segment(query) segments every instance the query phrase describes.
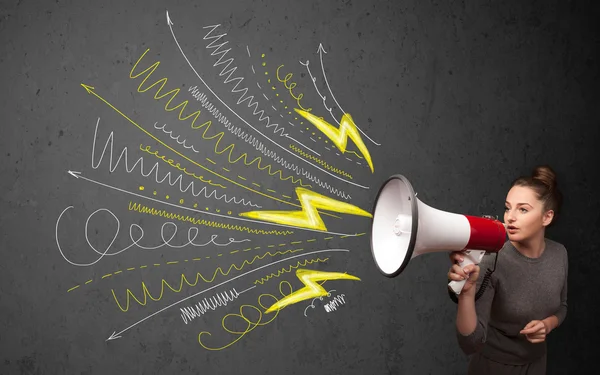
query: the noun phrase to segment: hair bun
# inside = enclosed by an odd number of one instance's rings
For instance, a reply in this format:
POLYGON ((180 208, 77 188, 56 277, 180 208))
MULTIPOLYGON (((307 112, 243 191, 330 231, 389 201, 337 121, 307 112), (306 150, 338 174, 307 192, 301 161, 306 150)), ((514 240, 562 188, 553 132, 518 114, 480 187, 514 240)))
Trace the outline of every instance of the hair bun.
POLYGON ((540 181, 552 189, 556 188, 557 183, 556 178, 556 173, 552 169, 552 168, 546 165, 542 165, 544 166, 539 166, 534 169, 532 174, 532 178, 540 181))

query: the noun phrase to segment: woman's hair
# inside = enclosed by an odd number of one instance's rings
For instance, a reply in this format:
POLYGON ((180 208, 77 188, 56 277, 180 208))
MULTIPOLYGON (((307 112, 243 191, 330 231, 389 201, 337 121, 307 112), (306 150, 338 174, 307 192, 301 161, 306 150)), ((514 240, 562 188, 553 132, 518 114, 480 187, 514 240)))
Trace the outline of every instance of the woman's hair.
POLYGON ((542 201, 544 206, 544 211, 550 210, 554 210, 554 217, 551 223, 552 225, 555 221, 562 204, 562 195, 558 188, 556 178, 556 174, 548 165, 542 165, 535 168, 530 176, 522 176, 513 181, 511 186, 521 186, 531 188, 537 195, 538 199, 542 201))

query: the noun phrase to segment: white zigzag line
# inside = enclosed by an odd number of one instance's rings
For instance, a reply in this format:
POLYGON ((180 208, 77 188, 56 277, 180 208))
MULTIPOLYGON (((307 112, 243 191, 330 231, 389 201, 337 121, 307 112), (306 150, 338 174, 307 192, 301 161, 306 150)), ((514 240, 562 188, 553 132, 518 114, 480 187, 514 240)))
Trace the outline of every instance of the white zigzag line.
POLYGON ((168 179, 168 183, 173 186, 179 182, 179 190, 184 193, 191 189, 192 196, 197 197, 202 193, 206 199, 213 198, 219 200, 224 200, 227 204, 232 201, 236 204, 242 204, 246 206, 251 206, 260 208, 262 207, 244 199, 239 199, 235 197, 228 198, 226 194, 223 194, 218 198, 216 189, 214 189, 207 195, 207 186, 202 187, 200 191, 194 192, 195 181, 191 181, 184 190, 183 185, 183 175, 179 173, 173 181, 171 171, 167 172, 162 179, 159 180, 159 162, 155 163, 148 173, 144 173, 144 158, 140 157, 130 169, 128 163, 128 148, 124 147, 116 162, 113 165, 114 132, 110 133, 97 163, 94 163, 97 133, 100 118, 98 118, 95 131, 92 152, 92 168, 97 169, 103 160, 108 147, 110 147, 109 165, 109 169, 111 173, 115 171, 123 158, 126 172, 130 173, 140 164, 140 175, 147 177, 154 173, 156 183, 161 184, 168 179))
POLYGON ((235 85, 231 90, 232 93, 242 93, 237 101, 238 105, 248 100, 247 107, 249 108, 254 106, 253 115, 259 115, 259 121, 266 120, 266 128, 275 127, 274 133, 277 135, 278 131, 280 136, 287 136, 287 134, 284 127, 280 127, 277 123, 271 123, 269 115, 265 115, 264 109, 258 110, 259 105, 257 101, 251 101, 254 99, 254 95, 247 96, 248 88, 244 88, 238 89, 238 86, 243 82, 244 78, 240 77, 231 78, 232 76, 238 68, 235 66, 227 70, 234 61, 234 58, 230 58, 222 61, 231 48, 220 51, 219 50, 229 42, 227 41, 217 45, 212 45, 228 34, 225 33, 215 36, 208 37, 219 25, 216 25, 209 31, 203 39, 206 40, 215 39, 207 45, 205 49, 214 49, 210 56, 215 56, 220 55, 218 59, 213 66, 214 67, 224 64, 225 65, 219 74, 220 77, 226 75, 224 82, 226 84, 237 81, 235 85))
POLYGON ((209 101, 207 95, 199 91, 196 86, 192 86, 188 90, 195 99, 201 103, 201 105, 215 117, 219 123, 223 124, 230 132, 247 143, 252 145, 253 147, 264 155, 274 160, 285 168, 294 171, 297 175, 301 175, 333 194, 346 199, 351 199, 350 195, 332 186, 326 182, 322 182, 318 177, 313 175, 302 167, 296 165, 288 162, 280 156, 274 151, 268 149, 262 142, 252 135, 247 133, 242 129, 234 125, 218 110, 214 104, 209 101))
MULTIPOLYGON (((183 57, 197 77, 206 87, 220 102, 243 122, 248 126, 272 142, 283 150, 312 166, 337 179, 364 189, 369 189, 369 187, 365 186, 349 181, 326 170, 317 165, 312 163, 296 154, 272 140, 250 124, 228 106, 207 84, 196 70, 187 57, 184 52, 175 35, 172 22, 167 11, 166 14, 168 27, 177 46, 183 57)), ((284 134, 287 138, 293 140, 294 142, 298 142, 288 135, 284 134)), ((304 146, 308 149, 308 147, 304 146)))

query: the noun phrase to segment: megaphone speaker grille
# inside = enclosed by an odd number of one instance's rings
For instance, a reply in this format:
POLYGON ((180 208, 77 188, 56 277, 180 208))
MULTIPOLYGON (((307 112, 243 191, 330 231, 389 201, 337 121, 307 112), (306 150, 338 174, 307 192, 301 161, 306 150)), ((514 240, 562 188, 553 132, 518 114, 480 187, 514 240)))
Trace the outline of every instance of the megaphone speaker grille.
POLYGON ((391 278, 402 272, 409 262, 412 256, 416 241, 418 226, 418 212, 417 201, 411 184, 403 175, 393 175, 382 185, 375 199, 371 232, 371 248, 373 257, 377 266, 382 274, 391 278))

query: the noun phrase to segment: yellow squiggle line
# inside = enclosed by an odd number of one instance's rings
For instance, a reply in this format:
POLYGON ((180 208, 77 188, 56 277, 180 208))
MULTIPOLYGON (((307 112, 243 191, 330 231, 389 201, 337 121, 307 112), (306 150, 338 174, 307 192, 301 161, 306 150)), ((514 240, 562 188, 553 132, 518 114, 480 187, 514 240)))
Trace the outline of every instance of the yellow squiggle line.
POLYGON ((194 116, 191 125, 191 129, 198 129, 205 128, 201 135, 204 140, 211 140, 218 137, 214 147, 214 153, 221 154, 229 149, 228 162, 233 164, 243 158, 245 165, 251 165, 258 160, 256 167, 260 170, 268 169, 268 174, 272 176, 279 173, 279 179, 283 181, 290 179, 293 184, 299 184, 302 186, 313 186, 303 184, 301 178, 294 179, 293 175, 283 178, 281 169, 274 172, 270 169, 273 167, 269 164, 263 167, 261 165, 262 158, 258 156, 249 163, 247 161, 247 153, 241 154, 236 160, 232 161, 232 153, 236 144, 230 144, 222 150, 218 152, 217 148, 224 135, 224 131, 209 137, 204 137, 211 126, 213 121, 209 120, 198 126, 194 124, 202 112, 198 110, 184 117, 183 112, 189 102, 186 99, 174 107, 170 108, 168 107, 180 91, 179 87, 160 95, 163 90, 168 80, 165 76, 144 89, 142 87, 160 65, 160 61, 156 62, 141 72, 135 75, 133 73, 138 64, 149 50, 148 48, 136 62, 130 72, 129 77, 133 79, 137 78, 149 71, 136 90, 141 93, 149 90, 156 85, 160 85, 153 97, 155 100, 159 100, 167 96, 172 95, 163 108, 167 111, 173 111, 181 107, 178 116, 179 120, 184 121, 194 116))
MULTIPOLYGON (((229 251, 229 254, 235 254, 241 252, 247 252, 253 250, 257 250, 262 248, 261 245, 253 248, 239 249, 229 251)), ((288 244, 286 243, 278 245, 280 246, 290 246, 299 245, 305 241, 292 241, 288 244)), ((131 267, 126 270, 131 271, 137 269, 143 269, 148 268, 148 265, 143 265, 138 267, 131 267)), ((194 258, 177 261, 180 262, 199 261, 203 258, 196 257, 194 258)), ((78 284, 67 290, 68 293, 80 287, 82 285, 78 284)), ((117 270, 111 275, 121 274, 122 272, 121 270, 117 270)), ((95 280, 91 279, 83 283, 86 285, 91 283, 95 280)), ((318 239, 307 239, 306 242, 314 242, 318 239)), ((335 237, 326 237, 322 240, 329 240, 335 237)), ((277 246, 273 244, 265 246, 271 248, 277 246)), ((303 248, 294 249, 298 251, 304 250, 303 248)), ((162 264, 154 264, 154 266, 159 266, 162 264)), ((207 256, 206 259, 210 259, 207 256)))
POLYGON ((216 277, 218 272, 227 277, 233 268, 240 271, 247 265, 251 265, 258 259, 263 259, 268 255, 272 257, 276 255, 284 255, 288 253, 293 253, 300 250, 287 250, 282 252, 278 251, 274 253, 268 252, 262 255, 254 256, 251 261, 245 260, 242 263, 239 267, 234 264, 231 264, 228 270, 224 273, 221 267, 217 267, 214 272, 212 278, 207 279, 199 272, 196 273, 196 279, 194 283, 190 283, 183 273, 181 277, 179 289, 175 289, 164 279, 161 280, 161 288, 160 295, 156 298, 151 295, 144 281, 142 282, 143 302, 138 299, 128 287, 126 291, 126 306, 124 309, 116 296, 114 289, 111 289, 112 294, 117 305, 121 311, 126 312, 129 310, 131 298, 136 301, 140 305, 145 306, 148 301, 148 297, 155 302, 160 300, 163 296, 166 285, 173 293, 178 293, 182 291, 184 282, 191 287, 194 287, 200 279, 207 283, 212 283, 216 277))
POLYGON ((203 179, 203 176, 198 176, 194 173, 189 173, 185 167, 181 168, 180 163, 173 165, 173 159, 166 160, 164 155, 158 157, 158 152, 149 152, 150 146, 146 146, 144 149, 142 144, 140 144, 140 150, 145 152, 156 157, 164 162, 190 176, 199 180, 205 183, 209 183, 210 185, 219 187, 226 188, 225 186, 220 184, 216 184, 209 180, 208 181, 203 179))
POLYGON ((351 151, 347 150, 344 152, 348 153, 352 153, 355 154, 358 158, 363 159, 365 158, 363 157, 354 151, 351 151))
POLYGON ((89 94, 93 95, 103 102, 140 130, 160 144, 189 162, 205 170, 218 176, 231 183, 260 195, 280 202, 298 207, 302 207, 301 206, 269 195, 259 191, 250 188, 215 172, 215 171, 209 169, 174 149, 149 132, 126 115, 101 96, 96 93, 94 87, 86 85, 82 83, 81 85, 89 94))
POLYGON ((309 264, 320 262, 322 263, 326 262, 329 258, 325 258, 324 260, 317 258, 316 259, 306 260, 304 262, 298 261, 296 266, 291 265, 287 268, 283 268, 277 271, 277 273, 272 273, 264 277, 259 280, 255 280, 253 284, 263 284, 269 280, 273 278, 279 277, 283 274, 291 272, 292 269, 296 269, 301 266, 305 266, 309 264))
POLYGON ((169 212, 165 210, 160 210, 137 203, 130 202, 128 207, 129 211, 135 211, 141 213, 164 217, 170 219, 174 219, 185 222, 189 222, 196 225, 203 225, 208 227, 221 228, 240 231, 255 234, 262 234, 269 235, 273 234, 278 235, 288 235, 294 233, 293 231, 283 231, 273 230, 269 231, 253 229, 245 226, 233 225, 216 222, 203 219, 198 219, 191 217, 188 215, 182 215, 169 212))
POLYGON ((354 179, 351 175, 344 171, 340 169, 331 166, 327 163, 317 158, 316 157, 305 152, 299 148, 291 144, 290 143, 290 148, 302 156, 306 158, 314 160, 325 168, 334 172, 345 176, 351 179, 354 179))
MULTIPOLYGON (((202 338, 203 335, 213 336, 209 331, 201 331, 198 336, 198 342, 205 350, 217 351, 225 349, 239 341, 247 334, 259 326, 264 326, 274 321, 278 315, 280 310, 277 310, 273 315, 270 320, 262 323, 263 313, 269 306, 278 301, 276 297, 267 293, 263 293, 258 298, 257 303, 262 309, 262 310, 255 306, 246 304, 241 306, 238 314, 227 314, 222 319, 222 327, 226 332, 240 336, 228 344, 221 347, 209 347, 203 343, 202 338), (246 322, 247 326, 243 331, 237 331, 229 329, 226 325, 227 318, 237 317, 246 322), (258 314, 258 319, 255 321, 245 315, 243 309, 248 309, 255 310, 258 314), (263 297, 271 297, 274 301, 265 306, 262 302, 263 297)), ((282 281, 279 285, 279 292, 284 297, 292 293, 292 287, 290 283, 286 281, 282 281), (282 291, 282 287, 285 283, 289 289, 289 292, 285 293, 282 291)), ((255 313, 249 316, 254 317, 255 313)), ((239 326, 239 323, 233 326, 239 326)))

